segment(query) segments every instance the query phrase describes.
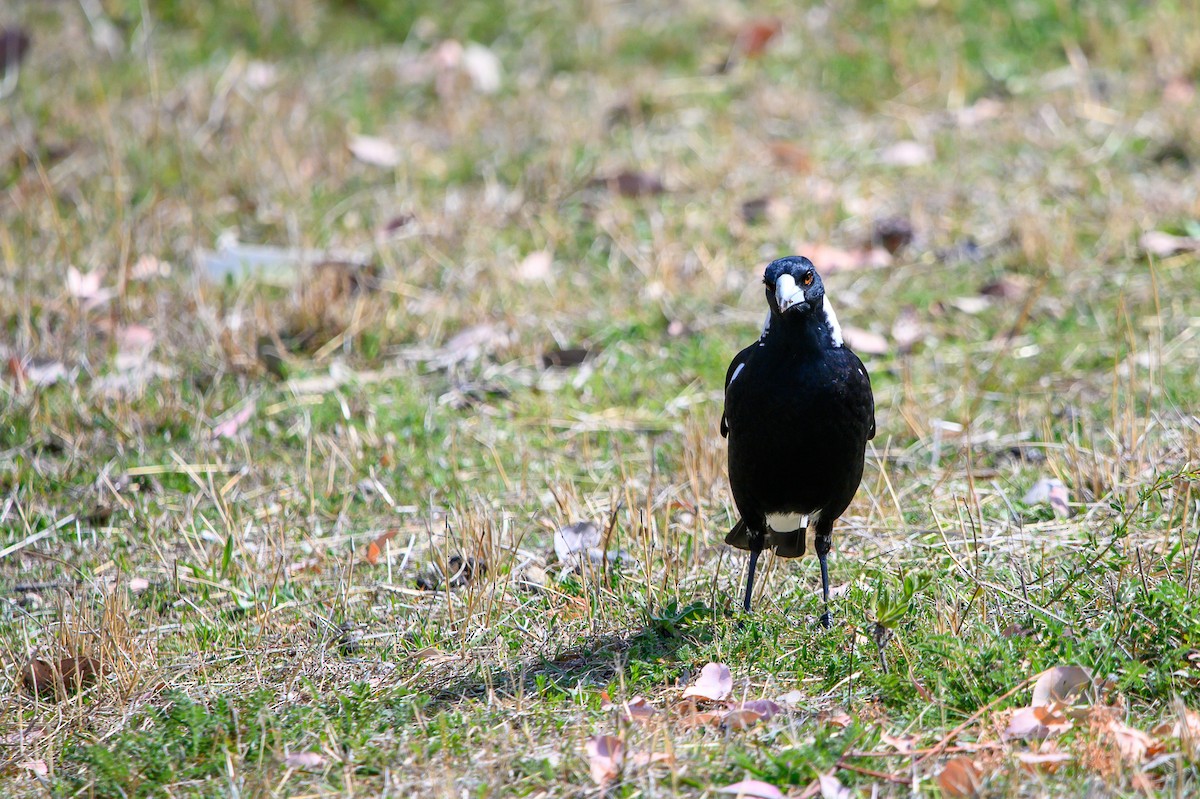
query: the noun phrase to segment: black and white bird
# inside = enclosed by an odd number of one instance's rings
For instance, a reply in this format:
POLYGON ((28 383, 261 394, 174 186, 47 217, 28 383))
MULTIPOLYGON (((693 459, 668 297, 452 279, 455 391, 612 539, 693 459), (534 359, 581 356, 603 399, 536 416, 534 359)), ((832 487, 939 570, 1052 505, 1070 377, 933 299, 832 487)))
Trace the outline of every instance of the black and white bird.
POLYGON ((721 432, 728 438, 728 474, 734 500, 741 517, 725 539, 727 544, 750 552, 744 607, 749 612, 758 557, 765 548, 782 557, 801 557, 813 545, 820 563, 824 608, 820 623, 829 627, 829 595, 828 556, 833 525, 854 498, 863 474, 866 442, 875 436, 874 402, 869 376, 860 359, 844 344, 838 321, 812 261, 798 255, 772 261, 765 270, 764 281, 769 313, 758 341, 738 353, 728 367, 721 432))

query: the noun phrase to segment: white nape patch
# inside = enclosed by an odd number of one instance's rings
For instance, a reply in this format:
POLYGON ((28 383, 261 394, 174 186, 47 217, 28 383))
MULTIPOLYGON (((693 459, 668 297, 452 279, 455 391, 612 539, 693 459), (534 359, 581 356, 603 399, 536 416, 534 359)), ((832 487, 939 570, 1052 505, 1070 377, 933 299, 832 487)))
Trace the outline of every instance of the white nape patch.
POLYGON ((785 311, 792 306, 805 300, 804 292, 796 283, 794 278, 789 274, 784 273, 777 279, 775 289, 777 304, 781 312, 785 311))
POLYGON ((826 323, 829 328, 832 340, 835 347, 839 347, 843 346, 843 339, 842 332, 833 308, 827 296, 824 296, 823 309, 826 319, 826 323))
POLYGON ((768 526, 772 531, 781 533, 796 531, 806 524, 808 518, 806 515, 797 513, 771 513, 766 515, 766 521, 768 526))
POLYGON ((740 373, 745 367, 745 363, 740 363, 734 371, 731 377, 730 376, 729 384, 732 384, 737 378, 740 373))

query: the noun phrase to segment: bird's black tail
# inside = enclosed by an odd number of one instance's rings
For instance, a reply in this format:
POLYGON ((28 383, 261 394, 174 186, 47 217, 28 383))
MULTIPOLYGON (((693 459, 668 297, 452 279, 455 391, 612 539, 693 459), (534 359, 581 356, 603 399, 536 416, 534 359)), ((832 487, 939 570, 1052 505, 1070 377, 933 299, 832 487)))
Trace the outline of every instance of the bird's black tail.
POLYGON ((750 539, 750 532, 744 520, 740 519, 734 526, 727 535, 725 539, 725 543, 739 549, 747 550, 751 550, 750 539))

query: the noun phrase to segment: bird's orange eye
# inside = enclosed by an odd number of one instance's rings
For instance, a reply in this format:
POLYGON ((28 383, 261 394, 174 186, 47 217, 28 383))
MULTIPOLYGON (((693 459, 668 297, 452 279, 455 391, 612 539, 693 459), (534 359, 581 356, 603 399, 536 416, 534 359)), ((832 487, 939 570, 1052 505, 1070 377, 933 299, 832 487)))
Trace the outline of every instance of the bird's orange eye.
POLYGON ((808 273, 803 278, 802 282, 805 287, 810 286, 813 282, 813 273, 808 273))

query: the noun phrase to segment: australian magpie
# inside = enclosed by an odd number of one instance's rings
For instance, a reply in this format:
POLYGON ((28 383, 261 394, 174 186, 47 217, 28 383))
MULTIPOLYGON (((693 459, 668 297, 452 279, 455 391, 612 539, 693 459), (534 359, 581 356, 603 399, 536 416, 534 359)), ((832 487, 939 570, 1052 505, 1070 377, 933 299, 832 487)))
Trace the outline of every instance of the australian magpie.
POLYGON ((809 529, 820 565, 825 609, 820 622, 829 627, 829 582, 827 561, 833 524, 849 505, 862 479, 866 442, 875 436, 874 402, 869 377, 860 359, 844 344, 838 321, 812 262, 798 255, 772 261, 765 270, 764 281, 769 313, 758 341, 736 354, 727 371, 721 433, 728 438, 728 473, 734 500, 741 517, 725 539, 727 544, 750 552, 744 607, 749 612, 757 561, 764 548, 784 557, 799 557, 807 552, 809 529))

